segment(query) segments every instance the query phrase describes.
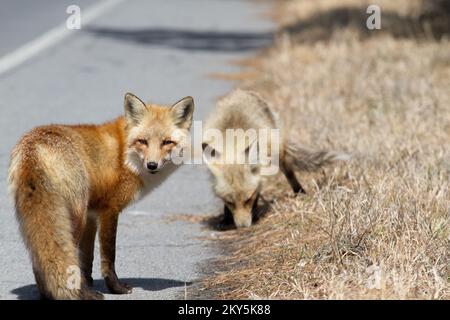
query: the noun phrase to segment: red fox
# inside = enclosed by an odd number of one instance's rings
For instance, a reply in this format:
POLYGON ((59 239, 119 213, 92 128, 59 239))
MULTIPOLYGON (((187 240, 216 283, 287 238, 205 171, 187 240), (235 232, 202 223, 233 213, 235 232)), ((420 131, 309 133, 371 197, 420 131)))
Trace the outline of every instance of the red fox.
MULTIPOLYGON (((205 133, 209 130, 219 130, 222 136, 227 136, 226 131, 231 129, 237 131, 281 129, 278 145, 278 154, 276 159, 282 172, 286 177, 294 193, 305 192, 295 175, 296 170, 312 171, 338 160, 344 160, 348 157, 343 154, 324 151, 312 152, 300 147, 285 137, 286 133, 280 127, 279 121, 266 102, 255 92, 241 90, 237 89, 219 101, 215 110, 207 120, 205 126, 205 133)), ((231 163, 226 161, 230 152, 240 153, 248 160, 252 148, 257 148, 261 141, 255 140, 244 143, 240 149, 235 144, 231 149, 225 146, 223 142, 211 137, 204 136, 202 145, 204 152, 204 158, 213 176, 213 187, 216 195, 224 201, 224 216, 223 223, 233 222, 237 228, 251 226, 261 188, 261 171, 263 167, 260 162, 252 163, 247 162, 239 163, 231 163)), ((274 141, 269 136, 267 143, 268 156, 275 156, 270 153, 274 146, 274 141)))
POLYGON ((148 192, 164 179, 176 167, 171 161, 171 153, 183 149, 183 140, 189 135, 195 103, 191 97, 186 97, 169 107, 145 103, 130 92, 125 97, 125 115, 111 122, 99 125, 51 125, 38 127, 23 136, 11 153, 8 181, 9 190, 15 204, 16 214, 24 241, 29 250, 36 283, 42 298, 57 299, 102 299, 103 295, 90 289, 94 244, 98 223, 102 274, 110 292, 116 294, 131 293, 131 287, 119 280, 115 271, 115 254, 116 232, 119 214, 129 203, 148 192), (79 286, 69 281, 74 269, 79 271, 80 277, 79 286), (154 175, 166 165, 170 167, 154 175))

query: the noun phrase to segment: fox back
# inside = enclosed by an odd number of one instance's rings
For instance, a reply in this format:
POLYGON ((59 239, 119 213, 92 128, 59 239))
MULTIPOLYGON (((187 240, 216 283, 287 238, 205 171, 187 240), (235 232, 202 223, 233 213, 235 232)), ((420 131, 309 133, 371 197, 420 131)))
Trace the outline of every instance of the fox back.
POLYGON ((86 282, 92 267, 93 251, 97 220, 100 220, 100 231, 102 271, 110 291, 116 293, 125 293, 129 290, 120 284, 114 271, 115 237, 118 213, 143 192, 156 186, 164 175, 153 175, 171 161, 172 154, 183 147, 191 125, 194 106, 192 97, 186 97, 170 107, 144 103, 134 95, 128 93, 125 97, 125 116, 101 125, 51 125, 38 127, 23 136, 12 151, 8 175, 8 187, 16 208, 16 214, 24 241, 29 250, 37 285, 42 296, 55 299, 99 298, 97 294, 86 287, 86 282), (79 287, 72 288, 67 285, 70 267, 82 268, 85 274, 79 287), (95 212, 94 216, 88 215, 88 211, 95 212))
POLYGON ((261 154, 258 150, 263 148, 272 162, 276 156, 277 163, 282 172, 286 177, 294 193, 305 192, 296 177, 294 171, 304 170, 309 171, 315 170, 326 164, 346 158, 341 154, 325 151, 310 151, 300 147, 287 137, 281 124, 268 105, 259 95, 251 91, 235 90, 227 96, 219 101, 212 115, 206 120, 205 132, 217 130, 219 134, 211 135, 204 133, 203 144, 204 158, 213 176, 213 188, 217 196, 225 202, 224 214, 231 213, 234 224, 238 227, 247 227, 251 225, 261 187, 262 177, 262 169, 268 164, 262 164, 260 160, 261 154), (230 144, 229 137, 226 133, 229 129, 237 131, 268 130, 278 129, 277 144, 270 133, 263 142, 258 134, 253 141, 249 135, 243 135, 244 143, 239 144, 233 135, 230 144), (235 154, 246 160, 242 163, 229 163, 229 159, 235 160, 235 154), (255 154, 257 162, 251 161, 255 154), (275 148, 276 154, 272 153, 275 148), (217 135, 223 137, 218 139, 217 135), (228 157, 231 151, 232 156, 228 157))

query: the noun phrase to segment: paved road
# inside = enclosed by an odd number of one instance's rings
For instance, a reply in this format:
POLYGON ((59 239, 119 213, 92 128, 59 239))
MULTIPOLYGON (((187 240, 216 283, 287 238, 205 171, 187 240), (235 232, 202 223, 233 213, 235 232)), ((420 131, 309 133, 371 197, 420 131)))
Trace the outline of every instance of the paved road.
MULTIPOLYGON (((224 0, 135 0, 121 2, 60 42, 28 60, 20 66, 0 75, 0 191, 0 272, 0 299, 34 299, 37 294, 28 257, 19 235, 11 204, 6 194, 6 180, 9 152, 19 137, 34 126, 47 123, 71 123, 102 122, 113 118, 122 113, 123 94, 128 91, 159 103, 170 103, 186 95, 194 95, 196 102, 196 119, 202 119, 211 109, 216 98, 231 89, 231 84, 206 77, 209 73, 234 71, 236 67, 227 63, 232 59, 244 57, 254 49, 268 43, 268 33, 272 26, 260 16, 266 6, 250 1, 224 0)), ((123 296, 106 295, 107 299, 120 298, 131 299, 169 299, 189 297, 189 283, 199 278, 199 266, 217 253, 197 236, 202 234, 199 226, 181 221, 167 222, 165 218, 171 214, 204 214, 218 209, 219 205, 211 193, 205 167, 184 166, 177 170, 170 179, 157 190, 142 201, 128 208, 122 215, 119 223, 117 257, 117 272, 120 277, 136 288, 131 295, 123 296)), ((61 23, 66 17, 65 8, 66 4, 79 4, 82 10, 96 1, 2 0, 0 4, 0 57, 13 51, 47 30, 61 23)), ((105 290, 100 278, 97 246, 94 268, 97 290, 105 290)))

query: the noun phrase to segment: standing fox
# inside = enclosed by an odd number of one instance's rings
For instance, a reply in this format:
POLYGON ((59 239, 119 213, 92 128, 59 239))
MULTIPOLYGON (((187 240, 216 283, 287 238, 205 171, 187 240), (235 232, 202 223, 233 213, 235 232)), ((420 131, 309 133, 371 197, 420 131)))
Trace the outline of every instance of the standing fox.
POLYGON ((182 149, 192 123, 194 104, 192 97, 186 97, 170 107, 144 103, 133 94, 127 93, 125 97, 125 115, 111 122, 100 125, 53 125, 38 127, 23 136, 12 152, 9 170, 9 189, 15 204, 16 214, 24 241, 30 252, 36 283, 42 297, 53 299, 101 299, 103 295, 88 288, 93 283, 91 278, 94 244, 98 221, 102 275, 110 292, 117 294, 131 293, 131 287, 119 281, 115 271, 115 253, 116 231, 119 213, 131 202, 142 196, 158 185, 176 167, 171 161, 171 154, 182 149), (72 286, 70 280, 74 268, 82 271, 79 285, 72 286), (166 164, 171 167, 156 175, 166 164))
MULTIPOLYGON (((226 145, 213 137, 208 137, 204 135, 203 146, 204 158, 214 178, 213 186, 216 195, 224 201, 224 223, 233 222, 236 227, 249 227, 252 223, 252 214, 256 208, 261 188, 261 171, 263 167, 259 161, 253 164, 248 161, 252 153, 252 149, 257 150, 261 141, 255 140, 242 143, 240 149, 234 141, 231 148, 226 140, 226 145), (236 160, 235 156, 228 158, 230 152, 241 154, 248 162, 238 163, 230 163, 225 159, 232 159, 236 160)), ((254 92, 240 90, 236 90, 218 102, 217 108, 206 121, 205 130, 220 130, 222 136, 226 136, 226 131, 230 129, 243 131, 281 129, 278 121, 266 102, 254 92)), ((300 147, 285 137, 282 130, 278 144, 279 165, 282 172, 286 177, 294 193, 305 192, 296 177, 294 171, 313 171, 324 165, 345 159, 346 155, 325 151, 311 152, 300 147)), ((275 143, 270 136, 267 140, 269 155, 275 143)))

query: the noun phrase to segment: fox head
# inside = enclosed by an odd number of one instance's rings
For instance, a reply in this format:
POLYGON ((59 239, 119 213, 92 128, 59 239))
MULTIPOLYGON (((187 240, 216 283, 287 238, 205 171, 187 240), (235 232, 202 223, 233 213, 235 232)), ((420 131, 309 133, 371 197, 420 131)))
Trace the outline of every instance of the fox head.
MULTIPOLYGON (((226 158, 225 154, 221 154, 207 143, 203 143, 204 158, 213 176, 213 188, 216 195, 224 201, 225 206, 229 209, 232 214, 235 226, 238 228, 251 226, 253 218, 253 213, 256 209, 261 187, 260 165, 256 164, 251 164, 247 163, 241 164, 229 164, 222 160, 226 158), (213 157, 211 158, 208 157, 207 153, 213 157)), ((243 151, 248 159, 249 150, 250 146, 243 151)))
POLYGON ((148 172, 153 174, 159 171, 167 162, 171 161, 173 152, 181 152, 182 148, 186 146, 186 142, 192 122, 194 107, 194 102, 192 97, 185 97, 170 107, 151 104, 146 104, 133 94, 127 92, 124 104, 127 136, 126 163, 133 171, 139 174, 144 172, 148 172))

